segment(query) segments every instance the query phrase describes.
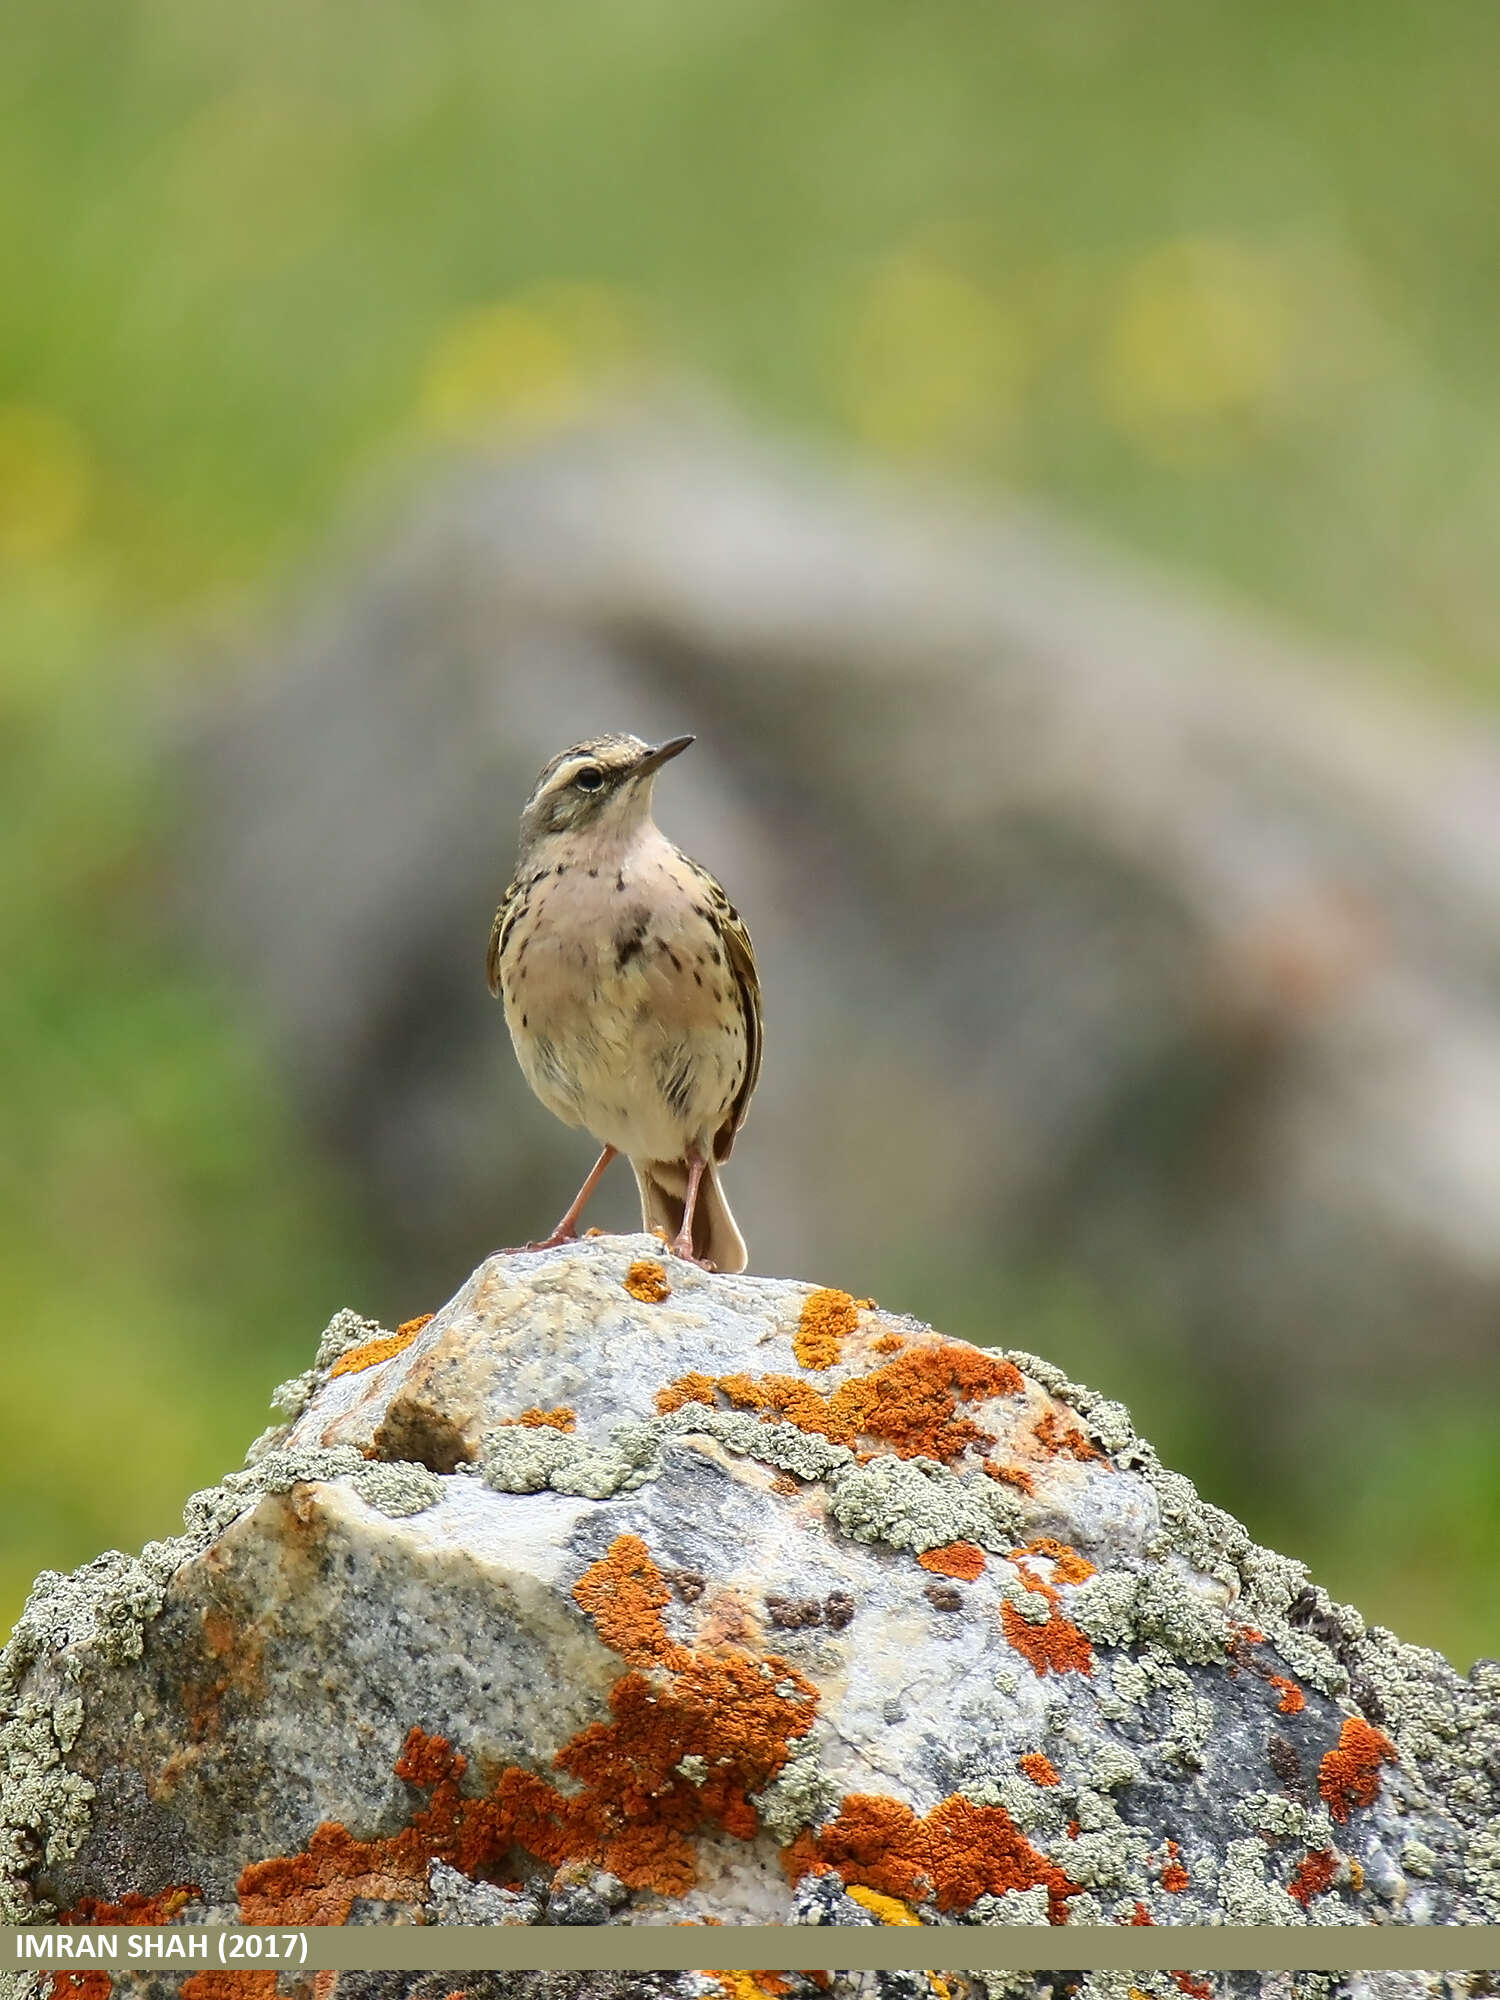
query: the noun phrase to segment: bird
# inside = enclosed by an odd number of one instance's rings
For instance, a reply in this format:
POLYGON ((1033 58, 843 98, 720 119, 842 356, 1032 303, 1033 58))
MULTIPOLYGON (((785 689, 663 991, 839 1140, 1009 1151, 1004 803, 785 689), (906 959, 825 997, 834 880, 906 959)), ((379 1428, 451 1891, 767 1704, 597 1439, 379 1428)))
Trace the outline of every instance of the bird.
POLYGON ((749 931, 717 879, 668 840, 652 818, 657 773, 695 741, 689 734, 653 746, 635 735, 608 733, 573 744, 544 767, 522 813, 516 871, 495 915, 486 960, 490 991, 501 1000, 519 1066, 536 1097, 566 1125, 586 1129, 603 1149, 571 1205, 548 1237, 522 1247, 542 1250, 575 1238, 583 1211, 612 1159, 623 1154, 635 1171, 645 1229, 666 1239, 673 1254, 720 1273, 744 1271, 748 1254, 719 1180, 759 1078, 763 1006, 749 931))

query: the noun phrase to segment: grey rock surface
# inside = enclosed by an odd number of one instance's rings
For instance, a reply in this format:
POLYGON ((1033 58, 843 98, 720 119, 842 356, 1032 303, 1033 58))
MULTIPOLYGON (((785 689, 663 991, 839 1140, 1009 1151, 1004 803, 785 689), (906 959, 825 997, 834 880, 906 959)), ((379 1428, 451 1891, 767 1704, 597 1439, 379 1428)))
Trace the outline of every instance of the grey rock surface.
POLYGON ((277 1922, 852 1923, 1460 1924, 1500 1921, 1500 1666, 1466 1678, 1339 1605, 1160 1464, 1125 1413, 1033 1356, 978 1349, 832 1289, 697 1271, 647 1237, 597 1237, 543 1254, 492 1257, 438 1314, 393 1336, 343 1314, 242 1470, 188 1503, 183 1537, 40 1580, 0 1664, 0 1920, 159 1918, 277 1922))

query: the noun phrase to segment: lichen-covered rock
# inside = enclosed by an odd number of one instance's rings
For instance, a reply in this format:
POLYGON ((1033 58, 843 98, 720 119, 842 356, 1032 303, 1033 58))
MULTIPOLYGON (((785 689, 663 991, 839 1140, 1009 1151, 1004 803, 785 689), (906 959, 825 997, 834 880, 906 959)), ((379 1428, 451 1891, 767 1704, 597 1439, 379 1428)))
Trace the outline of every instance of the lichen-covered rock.
POLYGON ((974 1348, 842 1294, 781 1281, 702 1274, 643 1238, 596 1238, 546 1253, 491 1258, 444 1310, 395 1334, 342 1314, 241 1471, 188 1503, 184 1537, 40 1581, 0 1665, 0 1919, 489 1923, 1465 1923, 1500 1919, 1500 1666, 1461 1680, 1441 1659, 1368 1627, 1159 1464, 1124 1413, 1029 1355, 974 1348))
MULTIPOLYGON (((504 2000, 1183 2000, 1367 2000, 1491 2000, 1498 1989, 1493 1974, 1407 1971, 1340 1975, 1312 1972, 1060 1972, 972 1973, 828 1969, 811 1972, 343 1971, 310 1974, 259 1972, 188 1975, 151 1971, 85 1972, 74 1986, 64 1973, 65 1993, 46 1994, 48 1974, 0 1974, 0 2000, 109 2000, 111 1987, 118 2000, 308 2000, 504 2000)), ((884 1919, 849 1905, 855 1916, 836 1920, 875 1925, 884 1919)))

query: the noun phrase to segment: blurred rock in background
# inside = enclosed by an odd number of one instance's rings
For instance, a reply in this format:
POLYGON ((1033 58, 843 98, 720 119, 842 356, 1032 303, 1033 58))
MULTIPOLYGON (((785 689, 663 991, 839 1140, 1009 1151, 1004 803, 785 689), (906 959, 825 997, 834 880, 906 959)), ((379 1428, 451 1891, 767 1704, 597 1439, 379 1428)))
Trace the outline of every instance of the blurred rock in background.
MULTIPOLYGON (((926 1312, 938 1264, 992 1301, 999 1273, 1082 1271, 1106 1298, 1112 1388, 1138 1404, 1162 1370, 1191 1381, 1222 1419, 1240 1489, 1301 1480, 1344 1431, 1400 1407, 1415 1377, 1491 1403, 1500 1391, 1500 754, 1263 629, 1211 609, 1020 507, 988 516, 893 493, 683 414, 637 411, 448 472, 402 522, 244 663, 185 732, 177 891, 181 923, 271 1039, 307 1122, 357 1184, 399 1303, 435 1306, 479 1256, 548 1228, 588 1165, 590 1147, 532 1102, 482 977, 484 947, 531 779, 555 749, 601 728, 700 738, 657 791, 661 823, 723 878, 752 925, 769 1019, 765 1075, 729 1178, 757 1271, 813 1276, 926 1312)), ((622 1169, 595 1220, 631 1221, 635 1196, 622 1169)), ((1043 1342, 1026 1318, 966 1333, 1043 1342)))

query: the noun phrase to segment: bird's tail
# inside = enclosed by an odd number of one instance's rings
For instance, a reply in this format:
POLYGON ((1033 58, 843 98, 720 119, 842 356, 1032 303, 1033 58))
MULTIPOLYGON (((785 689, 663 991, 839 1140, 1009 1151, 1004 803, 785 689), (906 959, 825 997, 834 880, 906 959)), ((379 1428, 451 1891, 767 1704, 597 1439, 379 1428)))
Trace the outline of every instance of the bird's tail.
MULTIPOLYGON (((745 1270, 748 1260, 747 1248, 726 1201, 714 1164, 707 1165, 701 1179, 693 1218, 693 1249, 695 1257, 709 1262, 720 1272, 735 1273, 745 1270)), ((686 1162, 632 1162, 640 1191, 644 1228, 663 1231, 670 1240, 681 1228, 687 1187, 686 1162)))

